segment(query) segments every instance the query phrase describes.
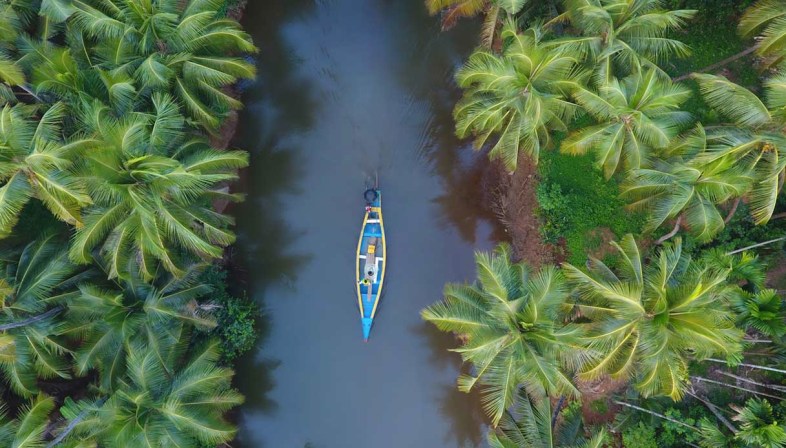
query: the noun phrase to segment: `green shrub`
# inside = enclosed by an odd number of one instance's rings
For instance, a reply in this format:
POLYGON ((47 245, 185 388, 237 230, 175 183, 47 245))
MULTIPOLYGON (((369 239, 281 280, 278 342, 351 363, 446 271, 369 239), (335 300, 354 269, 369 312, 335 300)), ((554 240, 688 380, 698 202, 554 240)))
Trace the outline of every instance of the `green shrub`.
POLYGON ((653 427, 642 422, 640 422, 636 425, 630 427, 623 431, 623 446, 627 448, 660 448, 655 437, 655 430, 653 427))
POLYGON ((563 195, 559 185, 550 183, 542 183, 537 186, 536 195, 539 206, 539 212, 540 216, 543 220, 540 230, 542 236, 545 242, 553 244, 557 244, 568 228, 568 217, 565 212, 566 208, 569 204, 567 198, 563 195))
POLYGON ((202 275, 202 280, 214 289, 209 299, 219 307, 216 313, 217 327, 210 332, 221 341, 221 358, 224 363, 230 363, 234 360, 254 347, 257 336, 255 325, 258 309, 254 302, 250 300, 243 294, 241 298, 235 297, 228 293, 227 272, 222 266, 211 265, 202 275))
MULTIPOLYGON (((690 443, 696 444, 699 439, 699 433, 696 431, 677 424, 670 421, 665 420, 661 422, 661 431, 659 432, 658 441, 661 447, 679 447, 684 446, 690 443)), ((680 410, 672 407, 665 411, 665 415, 689 425, 696 426, 697 422, 692 418, 684 416, 680 410)))
POLYGON ((539 203, 539 216, 542 222, 541 231, 543 237, 547 242, 556 243, 563 239, 567 253, 568 261, 574 264, 584 264, 587 252, 597 249, 601 243, 600 235, 591 232, 600 228, 608 228, 618 238, 627 233, 640 234, 645 219, 642 214, 629 212, 624 208, 625 204, 618 196, 619 192, 618 184, 614 179, 606 181, 593 166, 591 156, 571 156, 552 151, 542 155, 539 168, 541 179, 537 192, 537 199, 539 203))

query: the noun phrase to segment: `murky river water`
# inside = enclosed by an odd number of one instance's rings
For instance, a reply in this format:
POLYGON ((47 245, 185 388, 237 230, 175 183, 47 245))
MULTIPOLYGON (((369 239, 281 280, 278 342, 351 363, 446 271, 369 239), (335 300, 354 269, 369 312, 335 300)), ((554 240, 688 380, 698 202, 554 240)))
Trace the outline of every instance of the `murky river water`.
POLYGON ((455 343, 420 320, 419 310, 440 298, 444 282, 470 280, 473 276, 472 250, 490 248, 492 228, 481 209, 477 157, 453 136, 452 107, 458 97, 451 76, 477 42, 477 26, 468 22, 441 34, 437 20, 427 16, 421 0, 250 0, 244 21, 260 48, 258 81, 247 89, 237 144, 252 152, 252 166, 246 174, 247 201, 236 210, 240 235, 238 246, 247 271, 249 293, 266 310, 261 325, 264 332, 256 351, 238 366, 238 385, 248 399, 239 414, 242 447, 289 448, 417 448, 482 446, 485 435, 478 398, 455 391, 455 379, 460 368, 458 356, 445 351, 455 343), (363 189, 376 172, 382 189, 389 251, 386 289, 369 343, 363 342, 354 289, 354 252, 363 212, 363 189))

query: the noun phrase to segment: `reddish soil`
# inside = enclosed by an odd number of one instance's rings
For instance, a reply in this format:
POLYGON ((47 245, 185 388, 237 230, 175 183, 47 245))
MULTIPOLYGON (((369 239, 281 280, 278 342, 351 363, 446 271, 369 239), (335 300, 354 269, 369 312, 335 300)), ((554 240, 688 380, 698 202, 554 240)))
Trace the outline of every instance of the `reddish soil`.
POLYGON ((582 412, 585 423, 590 426, 609 423, 613 421, 619 406, 615 405, 611 402, 611 397, 617 393, 623 391, 627 386, 627 381, 623 380, 615 380, 608 376, 605 376, 593 381, 589 381, 577 380, 576 385, 581 392, 582 412), (601 402, 605 403, 605 406, 598 406, 601 402))
POLYGON ((772 264, 773 268, 766 272, 766 286, 770 288, 776 289, 782 292, 786 287, 786 260, 781 260, 778 262, 772 264))
POLYGON ((527 156, 522 156, 519 160, 517 169, 511 176, 500 162, 492 162, 493 168, 490 173, 492 177, 489 189, 490 201, 497 216, 505 228, 514 250, 515 257, 522 260, 535 267, 555 261, 554 248, 543 242, 539 230, 540 223, 536 213, 538 205, 536 195, 536 189, 538 181, 537 172, 537 166, 527 156))
MULTIPOLYGON (((224 120, 219 130, 218 134, 210 136, 210 144, 217 149, 227 149, 230 143, 234 137, 238 126, 239 116, 237 111, 231 111, 224 120)), ((237 99, 240 95, 232 89, 227 88, 223 90, 237 99)))

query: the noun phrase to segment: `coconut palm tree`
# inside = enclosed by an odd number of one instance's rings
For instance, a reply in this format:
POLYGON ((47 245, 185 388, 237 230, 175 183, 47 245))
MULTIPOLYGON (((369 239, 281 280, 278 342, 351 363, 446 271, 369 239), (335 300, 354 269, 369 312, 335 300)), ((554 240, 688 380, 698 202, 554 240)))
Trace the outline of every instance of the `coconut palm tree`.
POLYGON ((626 235, 620 243, 613 243, 620 256, 620 267, 616 271, 598 260, 592 258, 586 271, 568 264, 562 265, 566 276, 580 298, 577 307, 585 317, 592 320, 586 339, 591 350, 599 355, 582 369, 581 376, 591 379, 607 374, 617 378, 635 377, 635 386, 644 397, 664 395, 676 400, 681 398, 688 383, 687 363, 689 358, 702 359, 720 354, 732 359, 740 356, 742 332, 735 328, 731 313, 722 305, 728 292, 726 280, 727 272, 707 267, 693 261, 682 252, 681 240, 662 246, 648 264, 644 259, 632 235, 626 235))
POLYGON ((39 394, 28 403, 22 406, 15 419, 9 419, 4 405, 0 407, 0 444, 7 447, 20 448, 40 448, 46 446, 45 438, 50 421, 50 415, 56 407, 53 399, 39 394))
POLYGON ((20 60, 20 53, 19 42, 28 42, 34 34, 36 39, 50 39, 57 28, 53 25, 58 22, 57 16, 70 7, 64 0, 7 0, 0 5, 0 105, 7 102, 16 102, 16 89, 21 90, 23 95, 39 101, 40 99, 27 84, 24 65, 20 60))
POLYGON ((255 67, 238 56, 244 53, 252 53, 257 50, 250 38, 234 20, 223 18, 217 14, 224 2, 220 0, 165 0, 153 2, 142 0, 83 0, 76 3, 68 23, 83 34, 85 40, 94 43, 88 46, 91 66, 120 77, 133 78, 136 94, 148 98, 154 93, 174 93, 178 102, 185 110, 189 118, 211 132, 217 132, 223 118, 232 110, 240 108, 241 103, 223 89, 241 79, 252 79, 255 75, 255 67))
POLYGON ((454 111, 457 134, 461 139, 474 134, 476 149, 482 148, 494 134, 500 135, 490 151, 489 158, 500 159, 511 172, 516 169, 519 152, 524 153, 537 161, 541 148, 550 142, 550 131, 567 131, 567 124, 575 115, 577 108, 569 99, 570 92, 580 84, 582 78, 576 67, 578 60, 572 53, 559 48, 546 48, 543 43, 543 32, 535 27, 522 33, 518 33, 513 23, 509 22, 503 27, 504 52, 500 55, 483 50, 476 51, 456 75, 458 83, 465 91, 463 97, 458 103, 454 111))
POLYGON ((607 180, 622 166, 627 170, 637 169, 647 164, 654 151, 666 148, 683 125, 691 119, 690 114, 680 110, 681 104, 692 95, 690 90, 658 76, 654 68, 644 71, 639 70, 621 80, 614 78, 599 87, 597 93, 587 88, 578 89, 574 94, 575 101, 595 119, 599 124, 581 129, 568 136, 562 143, 561 149, 570 154, 583 154, 589 151, 595 152, 596 165, 602 169, 607 180))
POLYGON ((489 443, 492 448, 602 448, 607 438, 603 428, 589 440, 585 439, 580 432, 582 424, 580 412, 575 412, 556 421, 550 400, 545 397, 530 397, 522 390, 514 408, 513 412, 506 411, 498 427, 489 432, 489 443))
POLYGON ((91 369, 97 369, 99 374, 99 387, 106 392, 113 391, 128 368, 129 343, 144 343, 161 358, 181 341, 188 340, 191 328, 209 329, 215 326, 215 321, 199 299, 211 291, 210 287, 198 281, 201 266, 190 266, 183 278, 177 278, 164 274, 157 277, 153 283, 144 282, 134 274, 135 268, 128 268, 129 276, 126 280, 104 288, 91 284, 80 285, 79 294, 70 299, 68 314, 70 319, 81 324, 77 327, 81 345, 75 352, 76 370, 79 375, 87 374, 91 369))
POLYGON ((524 263, 511 263, 509 245, 500 245, 493 254, 477 253, 475 257, 478 279, 475 285, 448 284, 445 288, 445 300, 425 309, 422 313, 423 318, 437 326, 440 330, 461 335, 462 347, 455 350, 474 367, 473 374, 459 377, 459 390, 467 392, 478 386, 482 389, 484 408, 495 425, 500 422, 505 412, 513 403, 521 385, 534 394, 578 394, 567 372, 576 369, 583 361, 578 345, 579 327, 572 325, 563 325, 563 307, 568 294, 561 275, 554 267, 545 267, 533 273, 524 263))
POLYGON ((751 212, 757 224, 766 223, 771 217, 786 174, 786 136, 783 132, 786 122, 786 74, 777 75, 765 81, 764 88, 766 101, 762 102, 754 93, 720 76, 701 74, 694 74, 703 97, 707 103, 725 117, 731 120, 731 124, 717 128, 709 135, 710 144, 705 152, 699 156, 700 163, 719 163, 741 167, 751 171, 755 182, 748 195, 751 212))
POLYGON ((707 133, 699 124, 696 128, 672 141, 668 148, 660 151, 660 158, 654 159, 650 168, 631 171, 621 187, 621 197, 631 201, 630 209, 646 211, 649 217, 646 230, 651 231, 657 229, 668 220, 676 220, 673 230, 659 239, 658 244, 674 236, 682 227, 687 227, 691 233, 702 241, 708 241, 721 230, 736 210, 735 205, 724 220, 718 206, 732 200, 738 200, 751 187, 752 179, 748 168, 719 161, 704 162, 701 156, 707 151, 708 143, 707 133))
POLYGON ((659 240, 658 244, 673 236, 681 227, 686 227, 692 236, 703 242, 709 241, 723 229, 725 225, 723 217, 717 206, 739 196, 750 186, 750 177, 736 169, 725 169, 717 167, 703 171, 692 164, 672 163, 657 161, 652 168, 634 170, 622 185, 621 197, 632 201, 629 208, 648 212, 647 231, 653 231, 670 219, 676 219, 674 230, 659 240))
POLYGON ((731 297, 731 306, 736 313, 738 326, 745 329, 751 329, 770 337, 779 338, 786 334, 786 311, 783 306, 783 301, 774 289, 765 289, 755 292, 746 291, 740 288, 736 288, 731 297))
POLYGON ((569 21, 571 25, 580 31, 580 35, 556 40, 552 45, 567 45, 578 52, 586 59, 590 60, 595 68, 595 78, 598 85, 603 85, 614 77, 623 77, 634 71, 639 67, 656 68, 658 63, 673 55, 682 56, 689 54, 688 46, 679 41, 668 37, 673 31, 681 29, 689 19, 695 15, 696 10, 668 10, 664 9, 662 0, 565 0, 566 12, 552 22, 569 21))
POLYGON ((11 87, 25 84, 25 76, 21 68, 15 61, 14 54, 16 50, 16 41, 27 24, 32 11, 28 9, 27 1, 6 1, 0 7, 0 102, 14 101, 15 97, 11 87))
POLYGON ((786 0, 760 0, 749 8, 740 20, 739 27, 740 34, 746 37, 751 37, 758 34, 759 38, 757 53, 768 59, 771 65, 782 63, 786 57, 786 0))
POLYGON ((67 41, 75 41, 70 48, 56 45, 49 41, 23 37, 19 39, 22 55, 17 62, 29 75, 30 83, 38 97, 44 99, 56 99, 66 104, 73 112, 82 113, 82 109, 89 109, 93 103, 100 102, 108 106, 115 117, 120 117, 137 110, 150 110, 154 107, 147 99, 141 97, 134 82, 133 78, 121 71, 115 72, 101 69, 92 65, 87 57, 90 51, 81 35, 70 31, 67 36, 67 41), (82 48, 75 48, 78 44, 82 48))
POLYGON ((702 418, 699 425, 700 431, 699 436, 700 434, 699 446, 702 448, 746 448, 739 443, 734 437, 726 434, 713 422, 706 418, 702 418))
POLYGON ((27 397, 38 394, 37 378, 71 378, 69 357, 70 351, 62 337, 66 331, 75 327, 71 321, 62 317, 66 302, 75 295, 77 284, 85 277, 78 268, 69 262, 66 249, 50 236, 28 244, 20 252, 8 251, 0 256, 0 270, 3 274, 0 285, 0 366, 5 380, 17 394, 27 397))
POLYGON ((243 402, 242 397, 231 388, 232 370, 217 366, 217 342, 213 341, 205 346, 192 348, 180 347, 174 348, 162 359, 156 350, 142 344, 130 343, 128 349, 128 370, 104 404, 100 402, 85 410, 90 411, 88 417, 77 423, 69 436, 73 439, 98 440, 99 446, 138 448, 156 446, 176 446, 186 448, 196 448, 204 446, 218 446, 233 439, 236 428, 224 420, 223 413, 243 402))
POLYGON ((36 117, 36 108, 24 105, 4 106, 0 112, 0 201, 0 236, 7 236, 17 222, 21 211, 31 198, 39 199, 58 219, 78 227, 82 225, 81 208, 91 203, 84 185, 73 175, 72 160, 75 154, 95 143, 92 139, 76 137, 64 142, 61 136, 61 122, 66 112, 64 104, 56 103, 40 116, 36 117))
POLYGON ((778 423, 773 413, 772 407, 768 401, 763 399, 754 398, 748 400, 744 407, 734 407, 738 414, 731 418, 740 424, 739 430, 735 435, 736 439, 751 446, 766 448, 783 448, 786 444, 786 428, 778 423))
POLYGON ((427 9, 432 16, 443 11, 442 22, 443 30, 449 29, 461 18, 477 16, 483 12, 486 16, 482 27, 481 41, 486 48, 490 48, 494 39, 497 27, 503 15, 512 16, 520 12, 528 0, 425 0, 427 9))
POLYGON ((731 254, 728 251, 721 248, 713 248, 703 252, 700 261, 706 265, 729 270, 728 281, 733 284, 738 285, 742 285, 748 290, 758 291, 765 289, 767 263, 763 262, 755 253, 747 251, 731 254))
POLYGON ((238 198, 218 191, 220 183, 236 179, 236 169, 247 165, 247 153, 239 151, 217 151, 200 139, 187 141, 178 124, 182 122, 173 103, 166 97, 154 98, 157 112, 150 115, 136 114, 115 121, 99 108, 86 115, 94 122, 85 124, 89 128, 95 128, 103 147, 82 160, 78 168, 80 178, 94 203, 86 210, 84 225, 76 230, 70 253, 74 262, 87 263, 92 260, 94 248, 108 262, 110 278, 122 277, 130 259, 137 259, 141 276, 148 281, 155 276, 158 261, 168 271, 178 276, 184 273, 177 255, 184 254, 209 260, 221 257, 225 246, 234 242, 234 236, 227 228, 232 222, 231 218, 213 211, 210 202, 215 197, 238 198))

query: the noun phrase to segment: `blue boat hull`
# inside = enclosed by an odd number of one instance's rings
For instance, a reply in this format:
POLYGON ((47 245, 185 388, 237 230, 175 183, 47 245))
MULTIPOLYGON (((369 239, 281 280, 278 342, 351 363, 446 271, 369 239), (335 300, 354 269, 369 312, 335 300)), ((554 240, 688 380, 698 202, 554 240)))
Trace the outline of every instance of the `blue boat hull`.
POLYGON ((386 246, 384 224, 381 205, 381 190, 371 190, 376 194, 374 200, 369 202, 366 208, 357 249, 356 268, 356 279, 358 303, 364 340, 368 340, 372 328, 375 315, 378 307, 384 281, 386 262, 386 246))

